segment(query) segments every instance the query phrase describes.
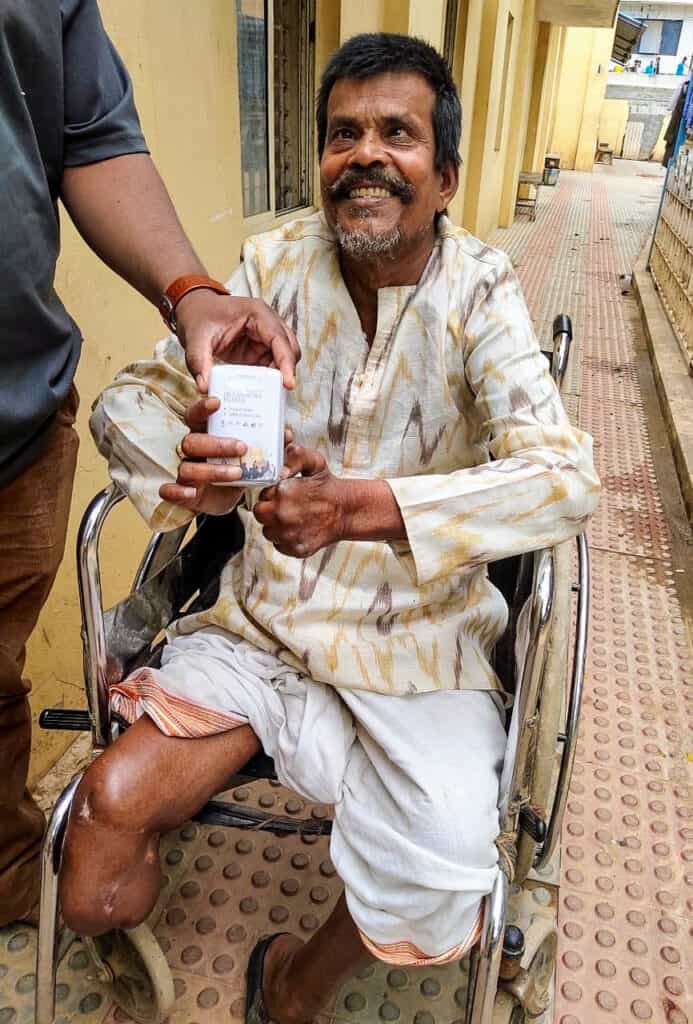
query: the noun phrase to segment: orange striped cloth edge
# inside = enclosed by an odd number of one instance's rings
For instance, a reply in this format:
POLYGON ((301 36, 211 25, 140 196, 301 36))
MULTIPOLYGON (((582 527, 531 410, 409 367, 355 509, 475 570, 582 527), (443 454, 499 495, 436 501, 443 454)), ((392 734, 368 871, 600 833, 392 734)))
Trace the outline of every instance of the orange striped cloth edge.
POLYGON ((445 953, 434 956, 428 956, 407 940, 394 943, 384 944, 376 943, 359 930, 360 937, 365 947, 374 957, 387 963, 399 966, 430 966, 441 965, 459 960, 470 950, 480 937, 483 920, 483 902, 479 909, 476 920, 469 935, 464 941, 445 953))
POLYGON ((144 669, 123 682, 111 686, 109 691, 112 709, 130 723, 134 722, 141 712, 145 712, 165 735, 192 738, 202 737, 233 729, 247 724, 247 718, 243 715, 219 711, 180 697, 165 690, 154 678, 150 670, 144 669))

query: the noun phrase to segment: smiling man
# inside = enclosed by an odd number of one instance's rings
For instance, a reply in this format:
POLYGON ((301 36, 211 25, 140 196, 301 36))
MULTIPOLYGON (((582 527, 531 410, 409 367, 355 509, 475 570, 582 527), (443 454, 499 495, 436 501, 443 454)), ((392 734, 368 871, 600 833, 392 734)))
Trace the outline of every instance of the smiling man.
MULTIPOLYGON (((507 607, 488 577, 487 562, 565 540, 581 530, 599 495, 588 436, 570 426, 540 349, 508 258, 452 225, 444 213, 457 188, 461 111, 444 59, 422 41, 389 34, 352 38, 332 58, 322 79, 317 109, 323 211, 246 242, 243 263, 230 281, 230 292, 263 298, 296 329, 304 356, 286 410, 295 441, 287 446, 283 481, 238 505, 245 529, 245 546, 224 569, 217 605, 175 624, 159 670, 143 669, 111 689, 112 708, 134 725, 84 773, 67 834, 61 883, 64 917, 78 932, 92 934, 142 921, 159 895, 158 836, 195 812, 261 746, 274 758, 280 780, 308 798, 335 805, 331 855, 346 890, 327 921, 309 942, 285 933, 258 942, 248 966, 247 1022, 312 1022, 340 983, 369 954, 393 964, 438 964, 461 957, 479 935, 481 901, 495 879, 498 777, 505 746, 502 693, 491 663, 493 647, 506 625, 507 607)), ((96 405, 91 426, 113 474, 154 529, 173 529, 199 512, 228 513, 243 492, 213 485, 239 478, 239 469, 204 462, 208 456, 241 454, 242 445, 204 432, 216 401, 198 396, 176 339, 159 344, 154 359, 125 369, 96 405)))

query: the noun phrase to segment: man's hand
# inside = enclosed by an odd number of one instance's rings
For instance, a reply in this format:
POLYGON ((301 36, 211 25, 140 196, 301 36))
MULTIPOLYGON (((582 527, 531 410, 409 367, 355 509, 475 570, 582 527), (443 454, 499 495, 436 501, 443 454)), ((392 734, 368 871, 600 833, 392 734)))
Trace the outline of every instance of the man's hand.
POLYGON ((275 367, 281 371, 285 387, 291 389, 295 388, 295 367, 300 358, 300 348, 294 333, 263 300, 219 295, 209 290, 199 289, 189 293, 182 298, 175 309, 179 338, 185 350, 188 367, 202 393, 207 392, 209 372, 215 359, 231 363, 275 367))
POLYGON ((215 484, 241 480, 241 467, 206 463, 206 459, 212 457, 235 457, 243 455, 248 447, 242 442, 234 439, 210 436, 206 433, 208 418, 219 408, 220 402, 215 398, 201 398, 186 409, 185 421, 190 430, 181 445, 185 458, 180 463, 176 482, 162 485, 159 492, 161 499, 194 512, 220 515, 230 512, 238 502, 243 493, 242 488, 220 487, 215 484))
POLYGON ((285 464, 281 474, 283 478, 279 483, 263 490, 260 494, 254 508, 255 519, 263 526, 263 534, 282 554, 304 559, 322 548, 343 539, 347 526, 347 483, 331 473, 323 456, 316 451, 291 443, 285 449, 285 464))

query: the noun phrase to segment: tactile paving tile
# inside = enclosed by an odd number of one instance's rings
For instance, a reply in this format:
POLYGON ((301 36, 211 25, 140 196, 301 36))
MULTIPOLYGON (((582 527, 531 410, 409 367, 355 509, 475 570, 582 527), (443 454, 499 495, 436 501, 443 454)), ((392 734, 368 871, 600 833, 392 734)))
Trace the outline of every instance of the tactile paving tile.
POLYGON ((578 760, 637 774, 649 779, 685 780, 688 776, 687 752, 692 749, 693 711, 693 655, 674 588, 672 572, 660 562, 592 550, 591 639, 587 663, 587 677, 577 755, 578 760))
POLYGON ((693 1019, 693 960, 690 936, 691 922, 633 900, 608 899, 603 893, 589 893, 562 888, 559 910, 560 953, 556 983, 556 1024, 636 1024, 647 1021, 657 1024, 685 1024, 693 1019))
MULTIPOLYGON (((14 926, 0 930, 0 1024, 33 1024, 36 983, 35 969, 36 947, 36 929, 14 926)), ((106 989, 92 977, 91 962, 80 942, 75 941, 59 967, 56 986, 56 1024, 65 1024, 69 1021, 77 1021, 81 1024, 100 1024, 109 1008, 110 1004, 106 989)))

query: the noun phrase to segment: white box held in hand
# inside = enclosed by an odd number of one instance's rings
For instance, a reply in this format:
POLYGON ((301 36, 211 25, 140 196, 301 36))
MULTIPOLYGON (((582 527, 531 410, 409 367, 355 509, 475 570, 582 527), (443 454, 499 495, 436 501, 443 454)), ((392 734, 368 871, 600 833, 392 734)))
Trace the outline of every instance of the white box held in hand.
POLYGON ((247 445, 247 452, 241 457, 210 458, 209 462, 217 464, 241 465, 242 478, 228 485, 241 487, 264 486, 277 482, 283 462, 284 438, 284 389, 280 371, 270 368, 224 364, 211 368, 208 395, 218 398, 222 407, 208 419, 208 435, 239 439, 247 445))

